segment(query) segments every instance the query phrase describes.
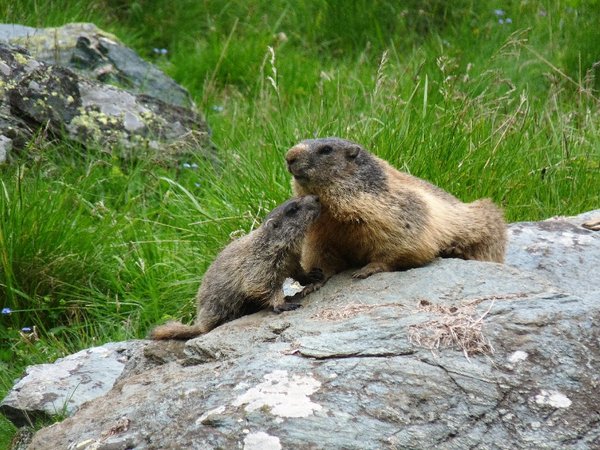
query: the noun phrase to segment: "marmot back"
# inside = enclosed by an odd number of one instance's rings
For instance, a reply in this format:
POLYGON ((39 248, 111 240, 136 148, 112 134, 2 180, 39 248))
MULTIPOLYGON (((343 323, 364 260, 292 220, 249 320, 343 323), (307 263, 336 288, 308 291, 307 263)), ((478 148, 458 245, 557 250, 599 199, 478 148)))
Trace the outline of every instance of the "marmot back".
POLYGON ((428 263, 438 256, 499 262, 503 262, 506 244, 506 224, 501 210, 491 200, 485 199, 466 204, 431 183, 397 170, 385 161, 371 154, 358 144, 338 138, 304 140, 286 152, 287 167, 293 176, 293 190, 296 195, 314 194, 319 196, 322 206, 321 216, 310 228, 303 247, 302 264, 306 270, 321 269, 326 279, 342 270, 361 267, 353 275, 357 278, 365 278, 375 273, 417 267, 428 263))
POLYGON ((291 276, 307 285, 300 295, 301 296, 313 291, 315 287, 310 284, 311 278, 302 271, 300 264, 300 252, 307 229, 317 218, 320 212, 320 203, 318 197, 310 195, 289 200, 276 208, 267 216, 261 226, 247 235, 232 242, 222 250, 208 269, 205 274, 197 295, 197 316, 194 325, 190 326, 174 321, 157 327, 151 332, 151 338, 156 340, 171 339, 189 339, 209 331, 221 324, 240 317, 250 310, 271 306, 277 312, 298 308, 298 304, 286 302, 282 288, 284 280, 291 276))

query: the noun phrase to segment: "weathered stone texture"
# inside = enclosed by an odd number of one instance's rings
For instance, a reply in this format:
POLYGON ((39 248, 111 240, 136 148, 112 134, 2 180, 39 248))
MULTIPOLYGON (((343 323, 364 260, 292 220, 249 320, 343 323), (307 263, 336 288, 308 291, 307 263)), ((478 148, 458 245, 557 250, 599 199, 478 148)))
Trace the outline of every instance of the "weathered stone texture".
POLYGON ((35 28, 12 24, 0 24, 0 41, 26 48, 33 58, 49 65, 57 65, 68 68, 86 78, 123 87, 134 94, 147 94, 159 99, 166 103, 187 108, 194 108, 194 104, 189 93, 154 65, 145 61, 131 49, 127 47, 115 36, 102 30, 90 23, 70 23, 61 27, 35 28))
POLYGON ((7 150, 20 150, 37 133, 48 139, 61 139, 65 137, 81 144, 111 150, 121 150, 127 155, 145 155, 149 149, 151 156, 167 158, 179 154, 199 153, 213 157, 208 126, 193 104, 188 93, 154 66, 146 62, 110 35, 90 24, 71 24, 57 29, 38 29, 9 25, 0 25, 0 150, 0 163, 7 159, 7 150))
POLYGON ((147 343, 109 392, 82 405, 72 417, 36 433, 30 448, 137 448, 232 448, 257 449, 296 448, 393 449, 416 448, 460 449, 467 448, 500 449, 600 449, 600 404, 596 398, 600 383, 600 333, 595 323, 600 314, 600 286, 595 276, 585 276, 600 266, 600 233, 579 227, 583 220, 600 212, 576 217, 512 225, 507 265, 450 259, 438 260, 426 267, 402 272, 378 274, 359 282, 346 273, 334 277, 323 289, 306 298, 302 309, 278 315, 265 311, 228 323, 186 344, 180 353, 160 342, 147 343), (435 339, 453 332, 469 341, 435 339), (480 338, 479 347, 469 346, 480 338))

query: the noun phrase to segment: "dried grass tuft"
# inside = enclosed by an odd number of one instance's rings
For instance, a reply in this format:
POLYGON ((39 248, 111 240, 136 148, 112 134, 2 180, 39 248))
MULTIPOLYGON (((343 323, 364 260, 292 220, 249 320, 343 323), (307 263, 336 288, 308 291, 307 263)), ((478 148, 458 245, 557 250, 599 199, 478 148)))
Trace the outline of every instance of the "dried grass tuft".
POLYGON ((474 307, 481 301, 477 300, 461 306, 446 307, 432 304, 426 300, 421 300, 418 308, 424 311, 436 313, 442 317, 410 326, 408 332, 410 342, 416 345, 427 348, 433 351, 438 351, 442 348, 456 348, 462 350, 467 360, 471 355, 481 354, 488 355, 493 354, 494 348, 483 332, 484 320, 493 306, 495 299, 493 299, 488 309, 481 316, 473 316, 474 307))

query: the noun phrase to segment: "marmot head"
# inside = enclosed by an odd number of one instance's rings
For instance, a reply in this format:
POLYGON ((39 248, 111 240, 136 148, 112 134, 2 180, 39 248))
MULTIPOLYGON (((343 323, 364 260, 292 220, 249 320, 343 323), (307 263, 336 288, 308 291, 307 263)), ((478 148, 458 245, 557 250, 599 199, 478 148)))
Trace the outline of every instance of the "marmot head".
POLYGON ((385 185, 385 175, 383 169, 375 158, 359 144, 336 137, 313 139, 304 140, 290 149, 286 155, 286 159, 289 172, 293 175, 295 184, 301 187, 300 191, 313 194, 321 194, 333 186, 336 191, 348 189, 352 191, 363 190, 381 190, 385 185))
POLYGON ((288 200, 271 211, 265 219, 261 228, 264 228, 266 232, 262 234, 266 237, 269 244, 275 247, 295 247, 301 243, 309 226, 315 222, 319 215, 321 210, 321 205, 319 199, 316 195, 308 195, 301 197, 293 198, 288 200))

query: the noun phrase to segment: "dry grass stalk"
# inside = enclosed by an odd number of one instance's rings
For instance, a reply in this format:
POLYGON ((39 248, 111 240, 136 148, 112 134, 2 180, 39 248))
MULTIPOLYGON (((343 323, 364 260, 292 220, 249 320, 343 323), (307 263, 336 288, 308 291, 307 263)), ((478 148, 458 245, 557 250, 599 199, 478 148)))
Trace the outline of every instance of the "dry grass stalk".
POLYGON ((333 321, 343 320, 363 312, 372 310, 376 308, 387 307, 402 307, 402 304, 395 303, 391 303, 371 305, 360 303, 350 303, 352 304, 345 305, 338 308, 332 308, 323 310, 313 316, 313 318, 320 320, 333 321))
POLYGON ((466 305, 458 307, 446 307, 432 304, 424 299, 420 304, 421 309, 441 315, 441 318, 431 320, 418 324, 410 326, 408 333, 410 342, 416 345, 424 347, 434 351, 444 348, 460 348, 468 360, 470 355, 483 354, 488 355, 494 352, 493 346, 483 333, 483 326, 484 320, 493 306, 495 299, 493 299, 488 309, 478 317, 472 315, 474 307, 481 301, 471 302, 466 305))

